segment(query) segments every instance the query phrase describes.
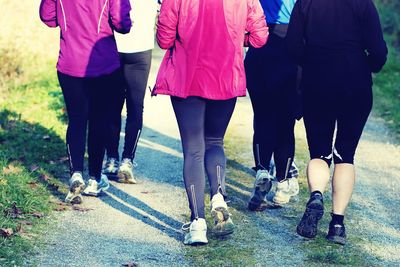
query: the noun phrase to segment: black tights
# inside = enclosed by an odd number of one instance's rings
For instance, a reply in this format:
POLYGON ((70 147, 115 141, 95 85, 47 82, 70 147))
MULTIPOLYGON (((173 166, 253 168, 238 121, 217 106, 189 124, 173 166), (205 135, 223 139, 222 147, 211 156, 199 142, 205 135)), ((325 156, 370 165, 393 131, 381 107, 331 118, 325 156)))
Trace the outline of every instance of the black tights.
POLYGON ((68 115, 68 126, 66 139, 68 155, 70 160, 70 172, 83 172, 87 125, 89 122, 88 141, 89 167, 89 175, 98 179, 100 179, 105 146, 105 123, 108 119, 109 112, 108 108, 108 97, 111 92, 122 86, 121 82, 121 71, 117 70, 111 74, 93 78, 81 78, 71 76, 58 72, 58 79, 61 86, 68 115))
POLYGON ((124 76, 124 82, 125 86, 118 91, 114 91, 110 97, 109 102, 113 102, 112 107, 112 118, 110 122, 110 134, 106 145, 108 157, 119 159, 118 147, 120 138, 121 124, 121 113, 125 98, 127 111, 125 131, 125 140, 122 158, 128 158, 133 159, 135 155, 137 144, 142 130, 143 122, 143 115, 144 99, 151 63, 152 50, 135 53, 120 53, 120 58, 124 76))

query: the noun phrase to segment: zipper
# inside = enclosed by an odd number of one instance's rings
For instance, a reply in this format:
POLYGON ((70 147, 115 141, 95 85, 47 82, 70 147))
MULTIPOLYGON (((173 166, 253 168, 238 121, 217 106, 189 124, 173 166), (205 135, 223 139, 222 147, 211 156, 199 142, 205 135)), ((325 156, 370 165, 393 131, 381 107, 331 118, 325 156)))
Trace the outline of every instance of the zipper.
POLYGON ((64 8, 62 0, 60 0, 60 4, 62 13, 63 14, 64 22, 64 28, 66 32, 67 30, 67 21, 64 8))
POLYGON ((108 2, 108 0, 106 0, 106 1, 102 9, 99 19, 98 26, 98 30, 97 32, 99 35, 100 31, 101 20, 107 4, 108 2))

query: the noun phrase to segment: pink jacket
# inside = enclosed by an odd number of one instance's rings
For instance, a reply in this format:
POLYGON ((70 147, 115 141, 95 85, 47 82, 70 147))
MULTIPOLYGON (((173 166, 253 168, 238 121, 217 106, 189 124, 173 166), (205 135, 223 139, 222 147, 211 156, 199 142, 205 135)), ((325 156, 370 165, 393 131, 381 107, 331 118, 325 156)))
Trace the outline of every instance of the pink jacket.
POLYGON ((129 0, 97 0, 93 1, 81 0, 42 0, 39 11, 41 20, 49 27, 59 27, 61 32, 60 37, 60 49, 57 67, 58 71, 65 74, 76 77, 95 77, 111 73, 120 67, 119 57, 113 31, 114 30, 121 33, 126 33, 130 31, 132 23, 129 13, 131 9, 129 0))
POLYGON ((198 96, 208 99, 221 100, 246 95, 246 84, 244 66, 244 56, 243 45, 257 48, 262 46, 266 43, 268 36, 268 29, 262 7, 258 0, 164 0, 162 4, 157 27, 157 40, 160 47, 164 49, 168 49, 161 64, 154 89, 153 94, 165 94, 185 98, 189 96, 198 96))

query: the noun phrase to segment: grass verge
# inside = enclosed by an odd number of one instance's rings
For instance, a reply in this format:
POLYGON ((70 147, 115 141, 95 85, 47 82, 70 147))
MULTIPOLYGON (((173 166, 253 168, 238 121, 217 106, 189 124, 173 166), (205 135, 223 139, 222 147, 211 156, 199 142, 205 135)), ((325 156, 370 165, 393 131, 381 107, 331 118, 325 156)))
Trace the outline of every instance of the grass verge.
MULTIPOLYGON (((61 137, 66 129, 62 119, 64 115, 59 99, 59 89, 55 79, 51 76, 41 73, 40 78, 29 83, 11 87, 7 91, 7 96, 1 101, 0 120, 0 208, 0 229, 3 229, 0 238, 0 266, 26 266, 26 256, 36 246, 47 224, 47 218, 53 209, 59 209, 59 198, 66 193, 67 188, 65 184, 68 171, 66 164, 64 139, 61 137)), ((50 71, 45 73, 55 73, 50 71)))

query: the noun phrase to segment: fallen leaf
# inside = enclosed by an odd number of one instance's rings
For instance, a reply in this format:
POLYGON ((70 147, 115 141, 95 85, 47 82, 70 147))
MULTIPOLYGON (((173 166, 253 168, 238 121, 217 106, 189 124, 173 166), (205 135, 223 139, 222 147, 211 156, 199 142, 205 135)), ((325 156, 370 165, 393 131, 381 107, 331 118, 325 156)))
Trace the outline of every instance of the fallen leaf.
POLYGON ((54 209, 54 210, 59 212, 67 210, 69 208, 66 206, 59 206, 55 208, 54 209))
POLYGON ((128 267, 137 267, 138 265, 134 262, 129 262, 124 264, 121 266, 128 267))
POLYGON ((78 206, 73 205, 72 208, 73 210, 81 212, 87 212, 94 209, 89 208, 86 208, 78 206))
POLYGON ((48 175, 44 174, 40 174, 40 178, 45 181, 48 181, 50 178, 48 175))
POLYGON ((30 213, 30 215, 37 218, 41 218, 44 217, 44 214, 40 212, 32 212, 34 213, 30 213))
POLYGON ((5 210, 4 212, 5 216, 10 217, 14 219, 19 218, 21 217, 22 213, 21 209, 18 208, 15 202, 14 201, 11 207, 11 208, 5 210))
POLYGON ((28 183, 31 189, 33 189, 37 188, 38 184, 35 182, 32 181, 28 183))
POLYGON ((149 194, 149 192, 147 191, 143 191, 140 193, 145 194, 149 194))
POLYGON ((22 170, 21 168, 13 165, 14 164, 10 164, 6 167, 3 167, 3 174, 17 174, 21 172, 22 170))
POLYGON ((0 235, 5 238, 7 238, 13 235, 14 233, 12 229, 10 228, 0 228, 0 235))
POLYGON ((69 161, 69 158, 67 157, 63 157, 58 160, 60 163, 64 162, 69 161))
POLYGON ((34 224, 30 221, 19 221, 20 224, 25 225, 32 225, 34 224))
POLYGON ((39 169, 39 166, 35 165, 33 165, 30 167, 30 171, 33 172, 34 172, 39 169))

